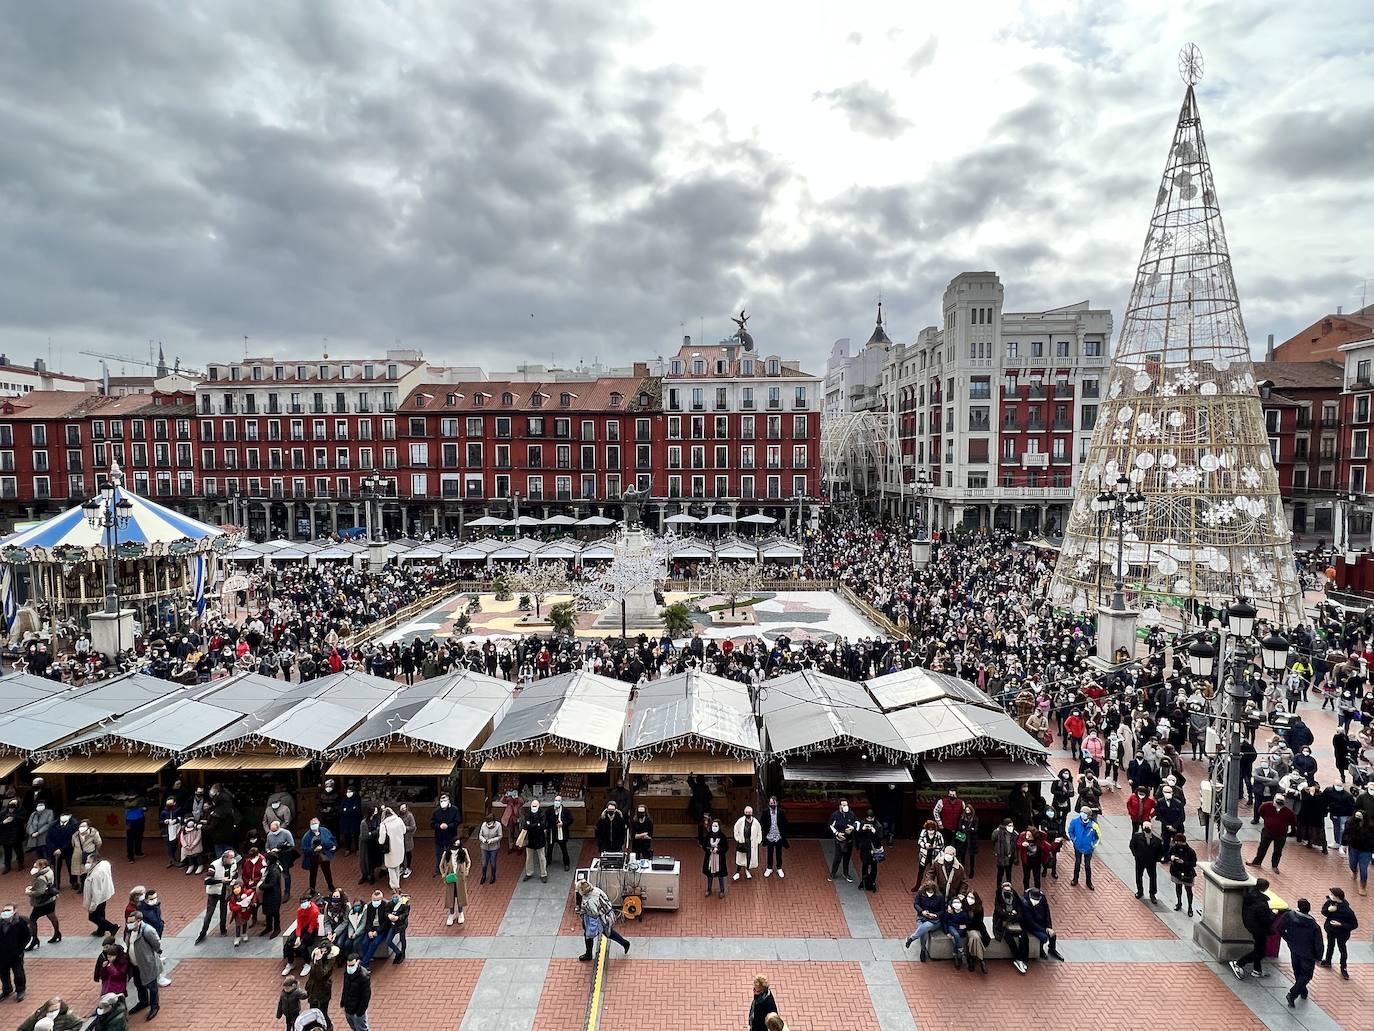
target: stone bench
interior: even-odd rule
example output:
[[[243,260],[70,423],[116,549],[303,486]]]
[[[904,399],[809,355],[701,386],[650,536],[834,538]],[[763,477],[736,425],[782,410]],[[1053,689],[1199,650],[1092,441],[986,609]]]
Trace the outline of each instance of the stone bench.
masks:
[[[952,937],[942,932],[932,932],[928,939],[929,943],[929,955],[932,960],[952,960],[954,953]],[[985,961],[998,960],[1011,961],[1010,949],[1000,939],[992,938],[985,948]],[[1032,937],[1029,942],[1028,960],[1033,961],[1039,958],[1039,942]],[[913,952],[919,947],[919,943],[914,942],[912,946]]]

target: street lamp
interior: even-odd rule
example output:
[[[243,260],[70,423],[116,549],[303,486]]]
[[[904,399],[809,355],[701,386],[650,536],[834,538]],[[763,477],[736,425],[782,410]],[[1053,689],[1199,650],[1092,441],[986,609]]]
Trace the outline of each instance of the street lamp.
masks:
[[[1354,507],[1359,502],[1359,495],[1353,492],[1344,493],[1340,496],[1343,503],[1343,551],[1348,552],[1352,551],[1351,542],[1351,517]]]
[[[116,614],[120,611],[115,552],[117,547],[119,530],[127,527],[130,521],[133,507],[122,491],[122,473],[117,462],[113,463],[108,474],[107,487],[82,505],[86,520],[92,528],[103,531],[106,554],[106,578],[105,613]]]
[[[920,540],[929,540],[928,496],[932,486],[932,482],[927,470],[923,468],[919,471],[914,484],[914,491],[918,500],[917,532]]]
[[[797,517],[797,539],[799,543],[803,540],[803,535],[804,505],[809,499],[804,490],[797,495],[797,504],[798,508]]]
[[[1143,494],[1133,489],[1129,479],[1122,473],[1109,490],[1100,493],[1092,500],[1092,510],[1098,519],[1099,553],[1099,599],[1100,595],[1100,568],[1101,542],[1106,523],[1114,520],[1116,524],[1117,552],[1115,567],[1114,589],[1111,607],[1114,612],[1125,612],[1124,591],[1125,564],[1124,559],[1124,537],[1127,517],[1137,515],[1144,511],[1146,500]]]
[[[381,526],[382,518],[382,506],[381,501],[382,491],[387,481],[382,477],[378,471],[374,470],[371,475],[362,481],[361,486],[370,493],[372,499],[376,501],[376,513],[374,525],[369,533],[369,542],[382,540]],[[369,502],[369,512],[371,509],[371,502]]]
[[[240,527],[240,499],[243,497],[242,492],[236,484],[228,488],[227,492],[230,504],[230,517],[232,525],[236,527]]]

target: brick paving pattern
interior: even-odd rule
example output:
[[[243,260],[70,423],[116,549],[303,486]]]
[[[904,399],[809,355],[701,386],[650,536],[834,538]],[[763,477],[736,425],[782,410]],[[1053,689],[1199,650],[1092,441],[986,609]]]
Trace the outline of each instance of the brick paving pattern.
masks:
[[[602,1031],[636,1031],[648,1027],[720,1029],[746,1026],[754,976],[767,976],[789,1031],[878,1031],[880,1026],[864,986],[863,974],[858,964],[837,962],[797,963],[759,963],[712,961],[654,961],[619,958],[619,949],[613,949],[614,956],[608,963]],[[591,976],[589,964],[560,959],[551,963],[534,1031],[582,1031],[587,1004],[587,987]]]
[[[1327,970],[1319,967],[1309,987],[1309,1005],[1316,1003],[1343,1028],[1351,1030],[1374,1026],[1374,967],[1352,963],[1350,969],[1351,980],[1346,981],[1339,976],[1338,957],[1333,957],[1333,969]],[[1291,978],[1291,968],[1286,962],[1279,966],[1285,977]],[[1362,934],[1362,927],[1352,940],[1367,940]],[[1304,1007],[1303,1000],[1297,1000],[1296,1007]]]
[[[1176,1016],[1185,1020],[1190,1031],[1248,1031],[1265,1027],[1218,979],[1206,965],[1199,963],[1171,964],[1166,970],[1122,963],[1094,964],[1088,969],[1072,964],[1032,962],[1028,975],[1020,975],[1006,962],[990,964],[988,974],[956,974],[949,964],[921,963],[896,964],[897,978],[920,1028],[948,1028],[968,1026],[975,1019],[979,1027],[1090,1027],[1097,1031],[1138,1031],[1142,1028],[1174,1025]],[[1186,1015],[1171,1010],[1171,1005],[1186,1003]]]

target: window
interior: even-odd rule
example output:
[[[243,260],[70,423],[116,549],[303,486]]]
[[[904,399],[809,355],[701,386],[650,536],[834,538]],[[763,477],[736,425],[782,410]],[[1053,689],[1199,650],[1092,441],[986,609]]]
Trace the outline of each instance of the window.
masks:
[[[752,387],[746,386],[741,388],[741,408],[745,410],[752,410],[754,407],[754,396]]]
[[[988,474],[985,472],[968,472],[966,480],[967,487],[971,489],[983,489],[987,487],[988,483]]]
[[[714,409],[719,410],[723,410],[727,408],[727,401],[728,391],[726,387],[715,387]]]
[[[1102,340],[1084,340],[1083,355],[1087,357],[1100,357],[1102,354]]]
[[[793,408],[807,408],[807,387],[799,385],[794,388],[794,397]]]
[[[704,375],[706,370],[704,359],[699,357],[693,359],[692,366],[692,374],[697,376]]]
[[[428,466],[428,444],[424,443],[412,443],[409,448],[409,457],[411,466]]]
[[[1007,438],[1002,441],[1002,458],[1006,461],[1013,461],[1016,457],[1016,443],[1014,438]]]
[[[691,406],[693,411],[702,411],[704,408],[704,392],[703,388],[692,388],[691,393]]]
[[[969,406],[969,432],[988,432],[990,428],[990,409],[986,406]]]
[[[1006,357],[1010,359],[1015,359],[1019,357],[1019,341],[1006,341]]]
[[[1266,429],[1269,434],[1277,434],[1279,430],[1280,412],[1275,409],[1269,409],[1264,412],[1265,417]]]
[[[564,408],[570,407],[572,402],[572,394],[566,391],[560,393],[560,406]]]
[[[1041,358],[1044,354],[1044,341],[1031,341],[1030,348],[1030,353],[1032,358]]]
[[[483,434],[483,419],[480,417],[467,417],[465,423],[465,429],[467,437],[481,437]]]
[[[612,392],[610,395],[610,406],[613,408],[618,408],[622,407],[623,401],[623,395],[618,392]]]
[[[807,417],[803,415],[794,415],[793,422],[792,437],[795,439],[805,439],[808,435],[808,424]]]
[[[754,359],[745,357],[741,363],[741,371],[744,376],[752,376],[755,374]]]
[[[1365,492],[1366,486],[1366,469],[1362,466],[1356,466],[1351,469],[1350,482],[1350,491],[1354,493],[1361,494]]]
[[[985,400],[990,399],[990,379],[987,377],[976,377],[970,380],[969,391],[969,398],[972,400]]]
[[[1090,430],[1095,427],[1097,415],[1098,406],[1094,405],[1084,405],[1081,409],[1081,421],[1080,428],[1083,430]]]
[[[967,461],[972,464],[986,464],[989,459],[988,439],[968,439],[967,446]]]
[[[1368,430],[1354,430],[1352,437],[1352,453],[1351,457],[1355,459],[1364,459],[1368,457]]]
[[[45,447],[47,444],[47,439],[46,426],[41,424],[37,424],[32,427],[32,442],[35,447]]]
[[[776,376],[780,374],[780,360],[776,358],[769,358],[766,363],[767,375],[772,376]]]
[[[1371,360],[1367,359],[1363,359],[1356,362],[1356,382],[1367,385],[1370,381]]]
[[[1056,343],[1056,349],[1055,351],[1056,357],[1064,358],[1069,356],[1070,352],[1070,342],[1067,340],[1058,340]]]
[[[1355,422],[1369,422],[1370,412],[1370,395],[1364,394],[1356,396],[1355,403]]]
[[[781,387],[768,387],[768,409],[777,409],[781,407]]]

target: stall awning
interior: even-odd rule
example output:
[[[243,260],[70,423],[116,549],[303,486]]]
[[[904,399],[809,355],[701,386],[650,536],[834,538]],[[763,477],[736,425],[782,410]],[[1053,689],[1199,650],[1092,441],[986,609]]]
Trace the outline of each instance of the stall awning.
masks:
[[[308,766],[312,760],[307,756],[252,753],[234,755],[200,756],[189,759],[178,768],[183,771],[224,772],[259,770],[298,770]]]
[[[727,757],[703,755],[689,756],[678,755],[631,761],[629,773],[634,774],[660,774],[683,775],[689,774],[720,775],[752,775],[755,771],[754,761],[731,759]]]
[[[326,776],[380,777],[387,776],[448,776],[454,771],[455,760],[421,754],[377,752],[341,759],[332,764],[325,772]]]
[[[1000,757],[976,758],[961,758],[922,763],[922,768],[933,784],[1011,783],[1044,781],[1050,779],[1051,775],[1047,767],[1041,764],[1025,763]]]
[[[26,761],[24,756],[20,755],[10,755],[12,756],[0,757],[0,779],[8,778]]]
[[[157,758],[144,755],[123,755],[106,753],[87,756],[69,755],[48,761],[35,768],[34,774],[41,776],[60,774],[111,774],[156,774],[171,762],[170,757]]]
[[[553,753],[489,758],[481,767],[482,773],[605,773],[609,765],[606,759],[593,756],[581,756]]]
[[[866,784],[909,783],[913,781],[911,770],[902,766],[875,764],[843,764],[808,763],[804,764],[788,764],[783,767],[783,780],[791,782],[820,781],[820,782]]]

